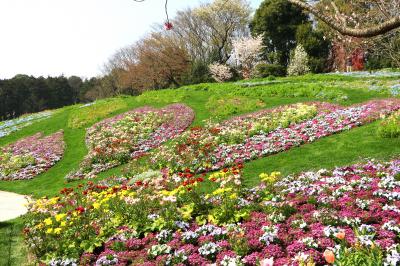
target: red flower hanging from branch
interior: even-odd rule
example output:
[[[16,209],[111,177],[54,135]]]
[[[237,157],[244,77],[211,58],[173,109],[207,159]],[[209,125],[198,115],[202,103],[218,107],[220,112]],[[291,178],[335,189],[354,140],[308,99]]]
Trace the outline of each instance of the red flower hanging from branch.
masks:
[[[164,26],[166,30],[170,30],[173,29],[173,24],[170,22],[168,12],[168,0],[165,0],[165,7],[166,19],[166,23],[165,21]],[[133,0],[136,2],[143,2],[146,0]]]

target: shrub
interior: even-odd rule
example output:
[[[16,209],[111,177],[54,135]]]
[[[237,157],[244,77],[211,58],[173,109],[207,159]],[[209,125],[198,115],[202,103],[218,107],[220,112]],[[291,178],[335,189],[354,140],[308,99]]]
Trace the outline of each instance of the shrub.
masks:
[[[255,76],[263,78],[271,76],[280,77],[287,75],[286,74],[286,70],[284,66],[280,65],[263,63],[259,63],[261,64],[256,65],[255,70]]]
[[[395,138],[400,137],[400,111],[398,111],[390,116],[383,120],[379,126],[378,130],[378,134],[380,137],[389,138]]]
[[[223,82],[227,81],[232,78],[233,75],[229,66],[222,64],[216,63],[214,63],[209,65],[209,69],[211,73],[213,78],[218,82]]]
[[[298,45],[293,52],[291,58],[290,63],[288,67],[288,75],[291,76],[303,75],[310,72],[308,55],[302,46],[303,45]]]

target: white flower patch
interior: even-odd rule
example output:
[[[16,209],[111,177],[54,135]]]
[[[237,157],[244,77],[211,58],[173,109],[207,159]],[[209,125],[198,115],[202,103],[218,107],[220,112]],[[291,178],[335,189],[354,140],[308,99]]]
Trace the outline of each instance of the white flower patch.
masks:
[[[157,244],[159,245],[154,245],[148,250],[148,254],[153,257],[156,257],[160,255],[169,254],[171,251],[172,250],[171,247],[165,244]]]
[[[206,257],[212,256],[218,253],[221,249],[221,248],[218,244],[211,242],[210,242],[201,246],[198,250],[201,256]]]
[[[382,225],[382,229],[392,231],[397,233],[400,234],[400,225],[399,225],[393,220],[387,222]]]
[[[304,243],[307,247],[312,248],[318,248],[318,243],[313,239],[315,238],[309,237],[305,237],[300,240],[300,242]]]
[[[279,228],[276,226],[263,226],[262,229],[264,232],[264,233],[259,239],[259,241],[267,245],[268,245],[274,242],[274,241],[277,237],[278,231]]]
[[[368,206],[374,201],[372,200],[366,200],[360,199],[356,199],[356,201],[355,201],[357,206],[362,209],[365,210],[366,210],[370,207]]]

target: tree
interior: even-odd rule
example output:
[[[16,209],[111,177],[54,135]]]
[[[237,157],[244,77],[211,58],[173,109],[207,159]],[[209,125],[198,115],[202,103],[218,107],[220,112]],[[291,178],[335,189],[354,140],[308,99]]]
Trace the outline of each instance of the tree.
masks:
[[[263,40],[261,35],[254,37],[244,37],[237,39],[233,41],[233,54],[234,58],[241,67],[242,74],[244,78],[250,78],[252,71],[254,67],[260,60],[260,56],[262,52],[263,46]]]
[[[217,62],[209,65],[209,69],[211,73],[213,78],[218,82],[223,82],[227,81],[232,78],[233,75],[231,71],[229,66],[228,66]]]
[[[136,94],[136,92],[151,89],[156,89],[165,88],[171,86],[180,86],[182,81],[189,72],[190,62],[188,54],[185,48],[182,44],[180,40],[175,39],[174,36],[161,33],[153,33],[131,46],[120,50],[110,59],[105,68],[107,75],[112,76],[114,81],[113,85],[116,89],[118,93]]]
[[[361,0],[348,1],[353,2],[357,5],[365,7],[374,12],[369,12],[370,16],[364,17],[360,20],[349,20],[355,18],[351,16],[347,16],[337,8],[335,1],[329,1],[334,14],[325,11],[329,9],[329,5],[323,4],[319,6],[310,4],[309,2],[319,3],[323,3],[327,1],[317,1],[287,0],[291,3],[311,13],[316,17],[340,33],[346,35],[354,37],[365,38],[373,37],[378,35],[382,35],[400,27],[400,2],[396,0],[375,0],[371,1]],[[373,24],[361,23],[368,19]],[[352,11],[355,9],[347,9]]]
[[[243,0],[215,0],[210,3],[203,4],[197,8],[191,9],[187,9],[178,13],[175,19],[173,20],[174,28],[171,33],[176,35],[182,40],[191,56],[192,62],[200,60],[206,63],[217,61],[224,64],[230,57],[232,48],[232,43],[233,39],[244,35],[248,31],[247,27],[250,20],[251,9],[247,1]]]
[[[297,46],[293,52],[288,69],[288,75],[290,76],[303,75],[309,72],[311,70],[310,69],[308,65],[308,60],[309,62],[308,56],[302,45],[297,45]]]
[[[324,72],[328,69],[328,60],[331,47],[331,42],[318,27],[315,30],[311,23],[305,23],[297,27],[296,34],[296,43],[301,44],[309,56],[309,65],[311,72],[315,73],[319,73]]]
[[[82,79],[80,77],[76,76],[70,76],[68,79],[68,83],[71,88],[72,88],[73,98],[73,102],[76,103],[77,103],[80,89],[83,83]]]
[[[296,32],[298,26],[308,21],[308,16],[303,13],[302,9],[290,3],[286,0],[264,0],[256,12],[250,27],[253,35],[263,35],[264,42],[263,43],[265,47],[264,56],[269,63],[288,66],[290,51],[296,47]]]

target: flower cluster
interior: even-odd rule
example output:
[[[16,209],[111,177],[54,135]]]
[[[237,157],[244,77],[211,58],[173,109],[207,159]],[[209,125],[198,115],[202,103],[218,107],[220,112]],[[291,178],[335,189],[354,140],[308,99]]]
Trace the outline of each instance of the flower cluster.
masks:
[[[32,136],[27,137],[7,146],[0,148],[0,180],[9,180],[30,179],[45,171],[51,167],[62,158],[65,146],[63,138],[63,132],[60,131],[45,137],[42,133],[38,133]]]
[[[354,265],[355,261],[365,260],[375,264],[398,265],[400,248],[399,242],[400,226],[400,159],[384,163],[371,160],[361,164],[338,168],[330,171],[323,169],[316,172],[306,172],[299,175],[283,177],[277,172],[261,175],[262,183],[254,188],[244,188],[240,182],[241,164],[209,176],[210,181],[217,185],[207,192],[199,186],[204,180],[204,175],[196,176],[190,170],[171,176],[164,172],[162,176],[136,181],[132,184],[104,185],[91,183],[80,189],[64,189],[60,197],[39,200],[31,205],[28,224],[25,230],[28,245],[39,259],[57,261],[69,259],[78,261],[83,265],[103,265],[107,264],[130,265],[203,265],[215,263],[219,265],[309,265],[323,265],[337,263],[341,265]]]
[[[90,178],[98,173],[126,162],[133,158],[139,158],[153,148],[157,147],[164,142],[177,136],[187,128],[192,122],[194,117],[194,113],[192,109],[182,104],[173,104],[158,110],[151,107],[143,107],[102,121],[94,125],[87,130],[86,142],[89,148],[89,153],[81,164],[79,171],[68,175],[66,179],[73,179]]]
[[[36,114],[25,115],[15,119],[0,122],[0,138],[8,135],[15,131],[17,131],[34,123],[48,118],[52,116],[54,112],[50,111],[43,111],[45,112],[34,113]]]

